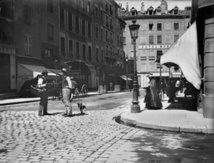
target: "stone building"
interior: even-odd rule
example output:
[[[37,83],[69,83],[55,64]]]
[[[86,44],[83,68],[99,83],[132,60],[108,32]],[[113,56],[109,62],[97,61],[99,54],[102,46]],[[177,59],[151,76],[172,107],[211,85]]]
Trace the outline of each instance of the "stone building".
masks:
[[[213,73],[214,69],[214,0],[197,0],[199,1],[192,0],[192,4],[193,8],[191,16],[191,22],[192,24],[195,20],[197,24],[198,42],[198,48],[201,61],[202,84],[201,93],[201,105],[203,116],[206,118],[214,118],[214,77]]]
[[[43,1],[25,0],[19,1],[13,1],[14,5],[14,44],[16,48],[16,65],[14,65],[16,69],[17,74],[16,79],[16,83],[17,83],[16,87],[17,93],[21,89],[23,85],[27,80],[37,77],[37,75],[41,73],[41,71],[45,70],[47,65],[46,61],[50,62],[54,62],[55,59],[58,58],[59,37],[58,14],[58,1],[47,0]],[[48,73],[54,80],[55,73]]]
[[[128,26],[132,24],[132,20],[136,20],[136,23],[140,25],[138,37],[136,41],[137,51],[137,58],[136,58],[138,77],[138,82],[141,87],[145,87],[148,83],[147,76],[150,72],[155,76],[170,77],[168,76],[180,77],[180,70],[177,70],[177,67],[172,67],[170,71],[166,66],[161,67],[158,62],[159,58],[173,43],[177,41],[180,36],[185,32],[188,26],[190,16],[191,8],[187,6],[184,10],[180,10],[176,5],[173,9],[168,9],[167,1],[161,0],[160,5],[156,8],[150,7],[146,9],[143,2],[141,4],[141,11],[136,11],[133,7],[129,10],[126,10],[130,7],[126,5],[126,9],[120,9],[120,15],[125,21],[127,25],[124,32],[124,48],[125,54],[131,61],[133,58],[133,47],[131,43],[132,41],[130,36],[130,32]]]
[[[111,82],[117,84],[117,77],[122,73],[123,69],[124,54],[123,49],[122,41],[123,27],[125,23],[122,19],[118,18],[117,11],[119,6],[114,0],[106,1],[92,0],[88,1],[81,0],[77,1],[60,1],[60,59],[65,61],[69,60],[73,62],[77,62],[82,61],[87,64],[88,70],[83,77],[88,78],[88,84],[91,88],[95,88],[99,85],[105,85]]]
[[[123,69],[124,54],[122,41],[123,29],[125,22],[117,16],[119,5],[113,0],[106,0],[104,1],[94,0],[21,0],[17,1],[11,0],[2,0],[0,3],[1,10],[0,19],[0,63],[0,82],[5,85],[0,87],[0,93],[19,92],[22,87],[24,82],[37,76],[43,69],[48,69],[50,79],[55,79],[55,71],[59,72],[59,70],[64,64],[64,62],[81,62],[86,66],[87,72],[87,83],[90,89],[97,89],[98,85],[112,82],[117,83],[117,78],[122,73]],[[80,79],[85,76],[79,76]],[[75,72],[75,65],[73,69]]]
[[[16,90],[16,71],[15,67],[16,61],[16,50],[14,44],[14,18],[13,5],[13,1],[11,0],[4,0],[0,1],[0,51],[0,94],[4,93],[13,92]]]

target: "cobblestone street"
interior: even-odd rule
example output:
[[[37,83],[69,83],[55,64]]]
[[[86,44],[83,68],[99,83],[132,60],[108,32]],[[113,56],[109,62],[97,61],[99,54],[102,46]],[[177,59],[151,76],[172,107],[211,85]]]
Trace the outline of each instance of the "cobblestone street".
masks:
[[[80,99],[73,102],[74,117],[65,117],[61,115],[64,111],[64,107],[61,101],[50,101],[49,106],[49,111],[50,115],[42,117],[38,116],[37,103],[27,104],[21,104],[13,106],[1,107],[0,110],[0,163],[76,163],[165,163],[202,163],[213,162],[214,158],[213,154],[214,150],[214,135],[180,133],[154,130],[149,130],[127,126],[116,122],[116,117],[122,113],[130,111],[130,100],[126,101],[127,95],[119,94],[109,94],[109,96],[99,96],[99,98],[93,96],[88,98]],[[87,110],[85,115],[80,115],[76,103],[79,101],[87,105]],[[95,104],[95,99],[97,99]]]
[[[70,117],[64,117],[60,114],[56,113],[55,115],[41,117],[37,116],[37,111],[4,111],[0,113],[1,126],[0,127],[0,162],[4,163],[7,162],[9,163],[14,162],[20,163],[29,162],[68,162],[104,162],[108,160],[112,154],[134,134],[139,131],[138,129],[130,128],[115,122],[112,118],[121,113],[123,109],[116,109],[105,111],[90,111],[87,115]]]

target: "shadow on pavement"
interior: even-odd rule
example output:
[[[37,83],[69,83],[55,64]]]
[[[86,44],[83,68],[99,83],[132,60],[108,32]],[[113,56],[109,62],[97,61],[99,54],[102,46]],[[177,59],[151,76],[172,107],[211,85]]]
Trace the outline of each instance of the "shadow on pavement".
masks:
[[[214,157],[213,152],[214,152],[213,139],[212,141],[213,136],[206,135],[188,134],[180,133],[182,134],[177,134],[164,131],[165,132],[151,131],[143,133],[140,135],[136,135],[129,139],[123,147],[124,151],[124,155],[128,154],[127,155],[130,157],[125,160],[122,161],[129,161],[131,156],[135,161],[135,162],[144,163],[182,163],[210,163],[214,161]]]
[[[81,114],[83,113],[75,113],[77,114],[73,114],[69,116],[67,115],[61,115],[64,117],[71,117],[80,116],[89,115],[86,113]],[[62,114],[61,112],[60,114]]]
[[[184,110],[193,111],[197,111],[197,105],[198,104],[194,103],[194,100],[190,98],[187,98],[185,101],[184,97],[177,97],[175,101],[176,102],[170,103],[171,104],[164,109],[173,110]]]
[[[62,114],[62,112],[56,112],[54,113],[48,113],[48,116],[54,116],[60,114]]]

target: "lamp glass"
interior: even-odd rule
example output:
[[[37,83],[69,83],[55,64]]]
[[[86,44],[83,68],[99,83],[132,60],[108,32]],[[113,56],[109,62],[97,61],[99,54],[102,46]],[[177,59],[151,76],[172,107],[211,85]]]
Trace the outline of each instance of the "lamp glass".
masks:
[[[138,38],[138,34],[140,25],[136,24],[135,25],[135,21],[133,21],[133,24],[129,25],[130,33],[132,39],[137,39]]]

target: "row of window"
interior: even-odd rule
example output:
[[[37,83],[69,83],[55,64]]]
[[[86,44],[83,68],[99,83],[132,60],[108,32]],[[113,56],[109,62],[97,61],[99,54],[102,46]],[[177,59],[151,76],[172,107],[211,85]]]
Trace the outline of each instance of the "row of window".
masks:
[[[156,60],[156,56],[141,56],[140,59],[140,61],[148,61],[146,60],[151,61],[155,61]],[[139,60],[137,56],[136,60]]]
[[[105,2],[105,12],[108,13],[113,16],[114,15],[113,8],[111,4],[108,4],[108,2]],[[95,16],[100,17],[102,20],[103,16],[103,9],[98,7],[99,6],[95,6]]]
[[[54,41],[54,26],[50,23],[48,23],[47,26],[47,40],[50,41]],[[26,34],[25,41],[26,46],[25,54],[29,55],[30,53],[31,55],[31,50],[30,50],[32,46],[31,36],[27,35]],[[111,42],[112,44],[114,43],[113,34],[114,33],[107,31],[109,30],[106,30],[105,37],[106,42]],[[102,40],[103,38],[103,30],[101,27],[100,31],[99,30],[98,26],[96,26],[95,32],[96,32],[95,34],[97,38],[99,37],[99,33],[100,32],[101,38]],[[62,50],[62,56],[64,56],[65,48],[64,50],[65,46],[65,39],[61,38]],[[117,39],[116,41],[118,46],[120,46],[122,43],[122,37],[118,35],[117,34]],[[77,42],[76,46],[77,48],[77,50],[79,46]],[[84,52],[83,54],[83,60],[84,58]],[[76,52],[78,55],[78,51]],[[71,47],[71,45],[68,46]],[[84,47],[83,48],[84,50]]]
[[[68,13],[68,16],[65,15],[67,15],[65,10],[61,8],[60,11],[60,27],[68,29],[69,31],[73,31],[78,34],[80,34],[85,37],[91,38],[91,32],[92,26],[91,28],[91,23],[86,21],[87,20],[81,19],[76,15],[71,14],[73,13]],[[96,24],[95,27],[95,36],[96,38],[100,38],[102,40],[104,39],[106,42],[114,43],[114,38],[113,33],[108,30],[105,30],[105,40],[103,36],[104,29],[102,28],[104,27],[99,27],[99,24]],[[122,45],[122,38],[118,36],[117,37],[117,45]],[[113,30],[113,28],[112,19],[110,19],[110,27],[111,25]],[[66,24],[67,21],[67,26]],[[74,21],[74,26],[73,24]],[[86,27],[87,25],[87,29]],[[74,29],[76,30],[73,30]]]
[[[156,43],[159,44],[164,44],[162,43],[168,44],[172,44],[171,39],[171,35],[165,35],[165,39],[164,43],[163,40],[162,35],[157,35],[156,40],[157,42]],[[155,39],[154,35],[149,35],[149,38],[148,43],[151,44],[155,44],[155,40]],[[140,44],[147,44],[147,40],[146,37],[141,37]],[[175,34],[173,39],[175,39],[172,41],[176,42],[179,38],[179,35]]]
[[[163,39],[162,35],[158,35],[157,34],[156,39],[155,41],[155,36],[153,35],[149,35],[148,37],[144,36],[141,36],[139,39],[139,44],[141,45],[156,44],[172,44],[171,37],[171,35],[165,35],[165,39],[163,42],[164,37]],[[177,34],[175,34],[173,40],[175,42],[179,39],[179,35]],[[123,39],[123,43],[125,46],[126,42],[126,37],[124,37]]]
[[[72,2],[75,2],[73,3],[79,6],[81,6],[82,9],[86,9],[88,13],[89,11],[90,13],[91,4],[90,0],[87,1],[89,2],[87,2],[84,0],[76,0]],[[54,0],[47,0],[47,11],[50,13],[54,13]]]
[[[173,30],[175,31],[180,30],[180,23],[178,22],[170,23],[172,22],[159,23],[155,23],[151,22],[149,23],[142,23],[140,26],[140,30],[143,31],[164,31],[162,30],[169,31]]]
[[[117,46],[122,46],[122,40],[123,42],[122,38],[123,37],[117,34],[114,34],[114,33],[106,29],[103,29],[103,27],[99,27],[99,24],[96,24],[95,27],[95,36],[98,40],[99,37],[100,39],[112,44],[116,43],[115,42],[114,40],[116,39],[116,42]],[[105,36],[103,32],[105,31]]]
[[[91,38],[91,23],[86,21],[86,20],[79,18],[78,15],[75,15],[70,12],[68,12],[62,8],[60,8],[60,27],[62,28],[69,29],[67,30],[72,31],[78,34],[80,34],[85,37],[86,37],[86,34],[88,38]],[[87,26],[87,30],[86,28]]]
[[[66,50],[68,45],[68,53],[69,57],[70,58],[81,59],[87,61],[92,61],[103,63],[104,61],[104,56],[110,56],[114,54],[114,48],[111,46],[106,45],[105,54],[104,53],[104,49],[102,48],[96,47],[95,52],[94,60],[93,61],[92,55],[92,49],[91,45],[88,45],[82,44],[76,41],[74,41],[70,39],[69,39],[67,44],[66,42],[66,38],[65,36],[61,36],[60,39],[60,52],[61,56],[65,57],[68,57],[68,56],[66,56]],[[121,54],[120,53],[119,49],[117,54]],[[89,56],[86,56],[87,55]]]
[[[68,52],[69,58],[73,58],[87,60],[92,61],[92,57],[91,54],[92,56],[91,46],[88,46],[87,52],[86,51],[86,45],[84,44],[81,45],[79,42],[76,42],[70,39],[68,41]],[[66,38],[65,36],[61,36],[60,39],[60,52],[61,56],[66,57],[66,47],[67,49],[66,42]],[[82,58],[80,58],[80,53],[81,55],[80,49],[82,49]],[[88,54],[88,58],[86,55],[86,52]],[[74,51],[75,49],[75,52]],[[74,55],[75,54],[75,57]]]
[[[153,62],[158,58],[161,56],[162,56],[163,52],[162,50],[146,50],[142,52],[143,55],[139,57],[136,58],[136,60],[145,61],[149,61]],[[156,52],[156,56],[155,54]]]

